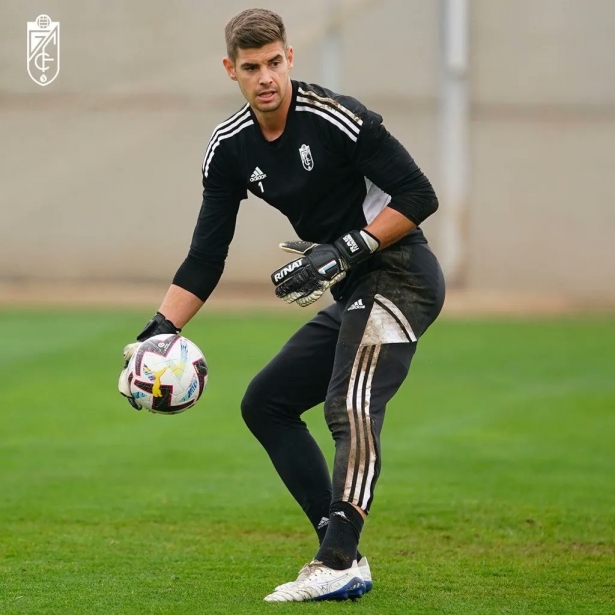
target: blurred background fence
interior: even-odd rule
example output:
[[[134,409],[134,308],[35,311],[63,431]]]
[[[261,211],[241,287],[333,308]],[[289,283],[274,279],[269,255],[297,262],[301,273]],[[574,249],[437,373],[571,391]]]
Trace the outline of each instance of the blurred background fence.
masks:
[[[183,0],[178,2],[101,0],[79,3],[66,0],[3,2],[0,8],[0,205],[1,211],[0,282],[143,282],[168,283],[187,250],[201,200],[200,161],[213,128],[243,104],[239,92],[223,71],[224,25],[231,16],[253,4],[242,1]],[[589,303],[615,302],[615,183],[613,175],[615,128],[615,1],[605,0],[468,0],[468,192],[456,225],[462,244],[456,282],[469,291],[536,293],[567,296]],[[443,197],[443,177],[441,132],[444,0],[356,0],[262,1],[257,4],[281,13],[296,51],[295,78],[341,89],[383,115],[388,128],[405,144]],[[269,284],[269,272],[284,260],[275,246],[294,234],[280,214],[253,197],[243,203],[223,282]],[[61,23],[61,71],[55,82],[44,88],[33,83],[26,72],[26,23],[43,13]],[[445,228],[448,202],[443,198],[440,212],[423,226],[434,249],[440,256],[448,250]],[[330,44],[332,31],[339,49],[339,73],[322,67],[323,45]]]

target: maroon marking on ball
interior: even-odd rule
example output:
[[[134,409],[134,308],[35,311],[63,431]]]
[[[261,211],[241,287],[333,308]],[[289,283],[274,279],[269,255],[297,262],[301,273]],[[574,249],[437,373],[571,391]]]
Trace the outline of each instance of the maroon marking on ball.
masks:
[[[174,344],[180,339],[180,336],[172,334],[166,338],[164,342],[152,342],[151,338],[142,343],[138,349],[135,361],[135,371],[139,376],[141,373],[142,362],[145,352],[150,352],[158,356],[167,357]],[[158,346],[159,343],[164,343],[163,347]]]

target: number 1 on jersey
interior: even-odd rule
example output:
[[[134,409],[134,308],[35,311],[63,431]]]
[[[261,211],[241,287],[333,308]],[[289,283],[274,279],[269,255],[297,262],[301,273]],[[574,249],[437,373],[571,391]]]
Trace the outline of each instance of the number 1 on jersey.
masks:
[[[261,180],[260,182],[259,180],[258,185],[260,188],[262,193],[264,193],[264,188]]]

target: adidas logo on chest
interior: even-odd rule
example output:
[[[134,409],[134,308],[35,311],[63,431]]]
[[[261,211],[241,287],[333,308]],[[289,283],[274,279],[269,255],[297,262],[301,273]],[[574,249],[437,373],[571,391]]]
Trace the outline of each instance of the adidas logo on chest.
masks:
[[[268,176],[257,166],[253,172],[252,173],[250,178],[250,182],[255,182],[260,181],[266,178]]]

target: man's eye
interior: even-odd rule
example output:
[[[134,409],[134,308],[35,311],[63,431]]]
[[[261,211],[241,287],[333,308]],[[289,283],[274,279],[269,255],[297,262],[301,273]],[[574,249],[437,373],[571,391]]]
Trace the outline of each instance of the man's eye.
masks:
[[[278,67],[281,63],[281,61],[276,61],[271,64],[275,67]]]

